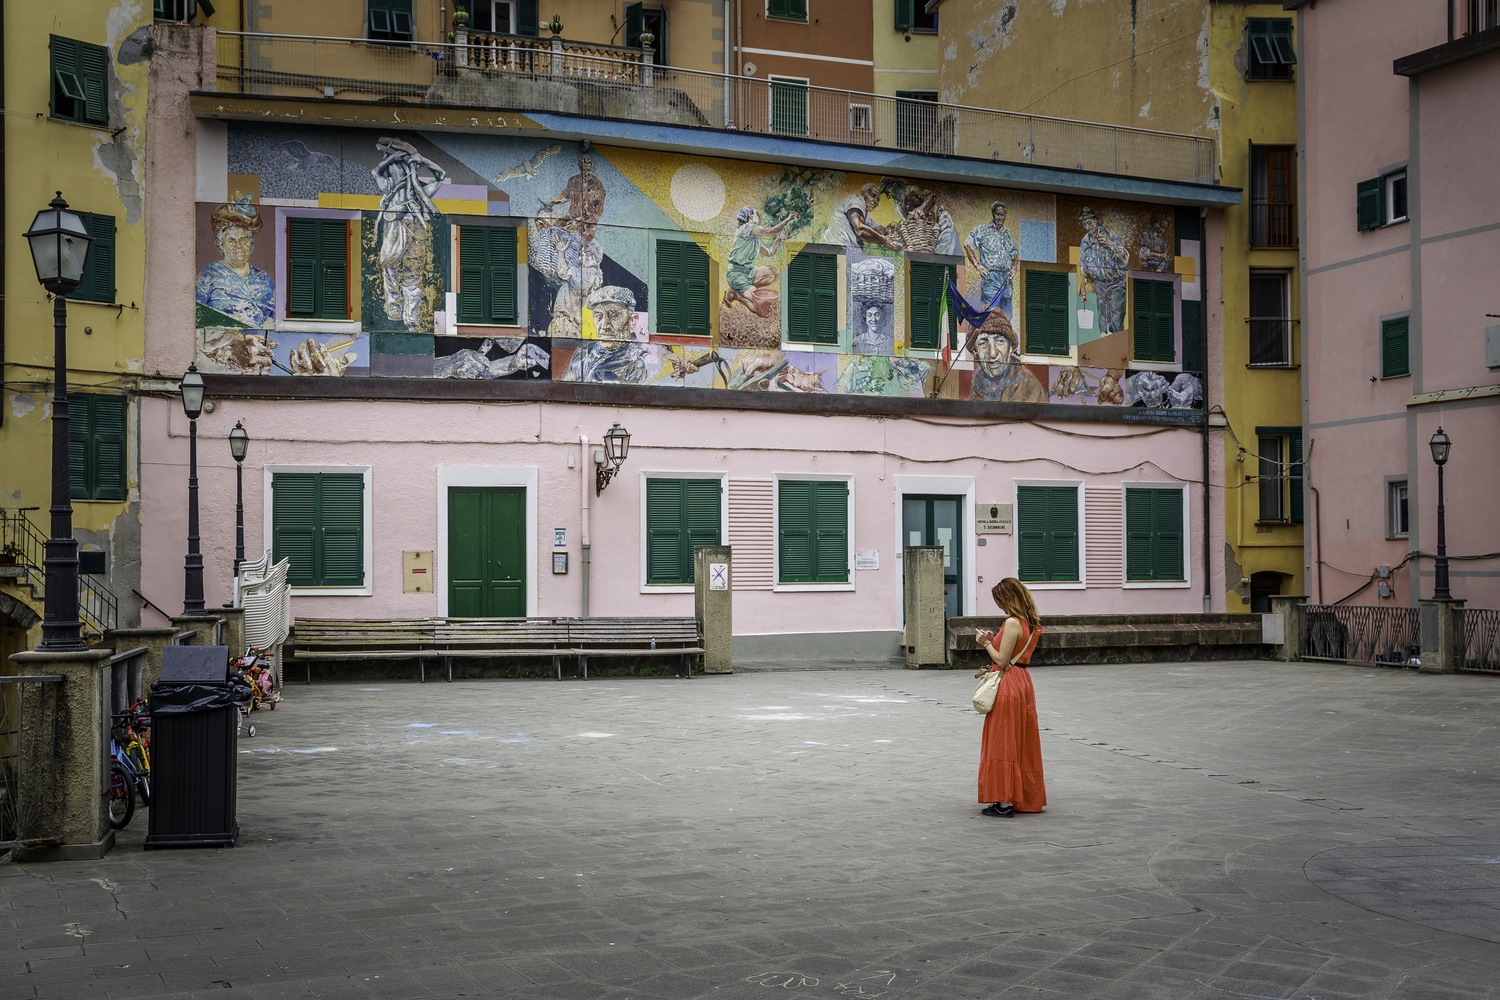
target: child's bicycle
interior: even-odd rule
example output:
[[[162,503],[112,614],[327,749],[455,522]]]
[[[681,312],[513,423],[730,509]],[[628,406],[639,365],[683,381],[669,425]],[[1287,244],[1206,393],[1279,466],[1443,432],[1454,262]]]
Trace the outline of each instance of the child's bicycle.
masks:
[[[143,804],[149,807],[151,802],[149,751],[135,727],[145,718],[135,712],[132,705],[132,710],[114,717],[110,743],[111,758],[108,803],[108,824],[116,830],[125,828],[131,820],[136,806],[135,797],[139,793]]]
[[[240,720],[246,720],[254,710],[266,706],[273,710],[280,699],[280,692],[274,689],[271,667],[259,650],[252,647],[243,655],[232,660],[231,667],[235,672],[237,679],[249,688],[250,698],[240,707]],[[255,723],[251,722],[244,726],[248,736],[253,738],[256,733]]]

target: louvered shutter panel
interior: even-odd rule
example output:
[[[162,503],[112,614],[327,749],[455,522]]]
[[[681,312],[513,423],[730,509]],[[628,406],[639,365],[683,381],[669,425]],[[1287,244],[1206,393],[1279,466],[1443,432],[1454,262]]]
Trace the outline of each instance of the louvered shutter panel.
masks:
[[[458,318],[461,323],[486,323],[485,294],[485,279],[488,268],[488,243],[486,230],[480,227],[460,226],[459,260]]]
[[[1069,340],[1069,300],[1068,277],[1066,273],[1058,272],[1045,272],[1047,291],[1047,318],[1046,323],[1047,339],[1050,349],[1048,353],[1056,355],[1067,355],[1070,349]]]
[[[493,227],[488,230],[489,240],[488,264],[490,271],[490,289],[489,320],[494,323],[513,324],[518,321],[517,296],[517,241],[515,229],[507,227]]]
[[[318,239],[318,267],[321,279],[321,303],[317,313],[320,317],[339,320],[348,319],[348,225],[344,220],[320,220]]]
[[[913,261],[910,266],[908,278],[909,288],[911,340],[910,346],[917,349],[935,349],[939,347],[939,333],[936,320],[936,310],[933,291],[935,267],[926,261]]]
[[[813,484],[813,519],[814,577],[817,582],[847,582],[849,570],[848,537],[848,485],[843,482],[821,482]]]
[[[317,522],[318,478],[316,474],[275,474],[272,481],[272,528],[273,562],[289,559],[288,583],[294,586],[310,586],[318,583],[316,554],[317,544]]]
[[[1304,522],[1302,446],[1302,435],[1300,429],[1288,434],[1288,464],[1287,469],[1289,484],[1289,522],[1299,524]]]
[[[1205,372],[1205,349],[1203,331],[1203,306],[1202,302],[1184,301],[1182,305],[1182,337],[1183,355],[1182,362],[1184,370],[1192,372]]]
[[[719,480],[683,480],[684,566],[683,583],[695,582],[695,562],[693,549],[700,546],[715,546],[722,543],[722,487]]]
[[[625,8],[625,46],[632,48],[640,48],[640,35],[644,29],[643,10],[642,3],[628,3]]]
[[[112,216],[89,213],[79,213],[91,238],[81,284],[68,297],[73,299],[112,303],[115,299],[116,220]]]
[[[939,269],[940,286],[937,293],[939,316],[946,315],[946,327],[949,347],[955,350],[959,349],[958,336],[958,312],[951,300],[951,288],[956,288],[956,267],[945,265]]]
[[[661,240],[656,243],[657,303],[657,331],[665,333],[683,333],[681,322],[681,267],[682,245],[675,241]]]
[[[1410,371],[1409,352],[1409,318],[1405,317],[1382,322],[1381,367],[1383,377],[1395,377],[1407,375]]]
[[[1049,487],[1048,492],[1048,518],[1049,530],[1047,562],[1048,566],[1048,579],[1056,581],[1073,581],[1079,579],[1078,524],[1077,490],[1070,487]]]
[[[674,479],[649,479],[647,483],[647,584],[677,584],[683,582],[686,574],[682,565],[683,537],[682,525],[683,481]]]
[[[788,308],[788,340],[811,341],[813,337],[813,254],[804,252],[794,256],[790,262],[787,270]]]
[[[77,43],[78,75],[84,91],[85,103],[82,119],[92,124],[105,125],[108,121],[108,108],[107,104],[109,59],[107,50],[102,47],[85,43]]]
[[[53,35],[50,39],[50,55],[49,68],[51,76],[49,82],[49,92],[51,96],[50,114],[54,117],[78,121],[86,111],[86,96],[84,106],[65,111],[59,108],[57,98],[60,92],[67,98],[70,105],[80,103],[74,98],[68,97],[67,91],[71,87],[62,82],[61,77],[70,76],[76,80],[79,72],[78,41]],[[80,90],[83,83],[78,80]]]
[[[1031,354],[1050,353],[1049,314],[1049,299],[1050,287],[1047,281],[1048,272],[1029,269],[1025,274],[1024,285],[1026,304],[1024,314],[1024,353]]]
[[[1155,494],[1154,543],[1155,553],[1153,561],[1154,576],[1156,580],[1171,581],[1184,579],[1183,550],[1184,513],[1183,508],[1183,491],[1170,489],[1158,489],[1151,491]]]
[[[517,7],[517,23],[516,30],[518,34],[533,37],[538,36],[538,0],[518,0]]]
[[[316,220],[293,218],[288,221],[288,262],[289,280],[287,312],[292,317],[311,317],[315,315],[317,303],[316,299],[318,242]]]
[[[334,587],[358,587],[364,584],[363,549],[363,521],[364,479],[361,474],[320,474],[318,512],[321,555],[321,578],[318,585]]]
[[[894,30],[899,31],[907,31],[911,29],[914,22],[914,9],[916,0],[895,0]]]
[[[838,258],[831,254],[818,254],[813,257],[812,330],[814,343],[838,344],[837,287]]]
[[[779,583],[801,583],[813,581],[814,561],[813,534],[813,483],[798,481],[781,481],[779,485],[778,508],[778,535]]]
[[[97,500],[123,500],[127,498],[126,470],[126,442],[127,400],[125,396],[96,394],[92,398],[92,418],[90,432],[90,454],[92,469],[90,496]]]
[[[708,255],[695,243],[683,243],[682,252],[682,317],[683,333],[706,336],[710,334],[710,295],[709,291],[710,263]]]
[[[1146,489],[1126,489],[1126,498],[1126,579],[1130,581],[1144,581],[1153,579],[1155,570],[1154,550],[1155,514],[1155,491]]]
[[[91,451],[90,445],[92,425],[92,395],[68,393],[69,415],[69,439],[70,495],[74,500],[89,499],[92,495],[93,484],[89,459]]]
[[[1017,542],[1018,576],[1023,581],[1039,581],[1047,579],[1047,496],[1045,487],[1019,486],[1017,490]]]
[[[1357,230],[1362,231],[1380,227],[1384,221],[1384,183],[1380,177],[1359,182],[1357,186]]]

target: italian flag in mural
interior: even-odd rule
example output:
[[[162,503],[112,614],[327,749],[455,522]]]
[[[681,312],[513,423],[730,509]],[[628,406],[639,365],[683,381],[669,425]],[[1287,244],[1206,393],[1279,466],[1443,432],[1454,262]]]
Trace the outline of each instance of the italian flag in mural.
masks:
[[[949,296],[949,283],[945,281],[942,293],[942,301],[938,323],[939,336],[941,345],[940,355],[945,368],[951,368],[952,361],[951,338],[944,335],[949,328],[950,303]]]

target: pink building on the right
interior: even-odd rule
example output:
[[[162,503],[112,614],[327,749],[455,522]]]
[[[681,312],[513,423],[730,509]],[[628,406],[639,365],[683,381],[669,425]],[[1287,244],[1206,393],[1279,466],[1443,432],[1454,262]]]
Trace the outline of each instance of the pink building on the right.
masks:
[[[1292,0],[1285,5],[1298,10],[1301,51],[1297,68],[1301,126],[1304,370],[1307,488],[1306,578],[1312,602],[1407,605],[1433,596],[1438,536],[1438,470],[1429,444],[1440,425],[1453,444],[1443,472],[1451,595],[1473,607],[1500,607],[1500,304],[1500,4],[1495,0]]]

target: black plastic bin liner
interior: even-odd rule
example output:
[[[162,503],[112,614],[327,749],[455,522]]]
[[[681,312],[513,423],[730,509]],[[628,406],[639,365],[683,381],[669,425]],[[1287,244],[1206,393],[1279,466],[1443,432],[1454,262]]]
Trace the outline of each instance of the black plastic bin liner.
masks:
[[[227,647],[171,646],[164,651],[161,679],[151,687],[153,795],[145,847],[232,846],[237,839],[236,798],[237,733],[241,705],[250,699],[249,687],[229,678]]]

